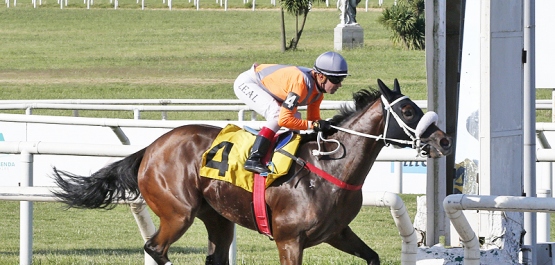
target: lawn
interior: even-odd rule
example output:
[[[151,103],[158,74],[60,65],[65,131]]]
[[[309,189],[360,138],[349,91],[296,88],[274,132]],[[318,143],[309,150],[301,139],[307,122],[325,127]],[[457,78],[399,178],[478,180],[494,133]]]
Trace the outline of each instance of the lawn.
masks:
[[[176,98],[233,99],[232,85],[235,77],[255,62],[279,63],[312,66],[314,59],[323,52],[333,49],[333,30],[340,18],[332,2],[328,8],[320,4],[310,13],[298,50],[282,53],[280,47],[279,10],[271,7],[255,11],[239,6],[224,12],[217,8],[196,10],[174,0],[174,10],[148,5],[147,10],[140,10],[134,2],[119,1],[121,9],[113,10],[107,2],[96,1],[92,9],[87,10],[78,2],[72,2],[67,8],[59,9],[56,2],[43,1],[43,5],[34,10],[29,3],[21,2],[14,8],[0,8],[0,43],[0,89],[3,99],[102,99]],[[35,203],[33,264],[137,264],[143,261],[142,240],[128,208],[122,206],[110,211],[63,210],[59,203]],[[351,75],[337,94],[326,99],[349,100],[353,92],[369,87],[376,88],[376,79],[380,78],[391,85],[394,78],[399,78],[405,93],[416,99],[425,99],[426,91],[424,52],[404,50],[391,44],[387,33],[376,21],[381,11],[372,8],[369,12],[360,11],[357,17],[365,32],[365,44],[363,48],[341,52],[349,62]],[[381,255],[383,264],[400,264],[401,239],[387,208],[364,207],[352,224],[353,230]],[[238,227],[238,264],[277,264],[279,259],[274,243],[256,232]],[[18,202],[0,202],[0,213],[4,217],[0,229],[0,264],[13,264],[18,262]],[[176,264],[203,264],[206,248],[206,234],[200,222],[196,222],[187,234],[171,247],[170,256]],[[363,264],[362,260],[340,252],[327,245],[322,245],[306,250],[304,264]],[[415,195],[403,195],[411,216],[415,214]],[[291,37],[294,19],[287,15],[287,35]],[[120,114],[93,112],[91,116],[114,117]]]
[[[66,210],[61,203],[34,203],[33,264],[141,264],[144,258],[142,250],[143,242],[137,226],[128,207],[124,205],[118,206],[112,210],[84,210],[72,209]],[[382,264],[400,264],[401,240],[389,209],[365,206],[357,217],[351,224],[351,228],[371,247],[381,255]],[[279,264],[277,249],[274,242],[256,232],[237,226],[237,264]],[[2,219],[0,226],[0,264],[17,264],[19,259],[19,202],[0,201],[0,215]],[[207,235],[201,221],[197,221],[181,239],[172,245],[169,256],[175,264],[203,264],[207,247]],[[365,264],[362,260],[335,249],[325,244],[305,250],[304,264]],[[400,195],[406,204],[410,216],[414,218],[416,211],[416,195]],[[158,223],[157,217],[150,212],[156,227]]]

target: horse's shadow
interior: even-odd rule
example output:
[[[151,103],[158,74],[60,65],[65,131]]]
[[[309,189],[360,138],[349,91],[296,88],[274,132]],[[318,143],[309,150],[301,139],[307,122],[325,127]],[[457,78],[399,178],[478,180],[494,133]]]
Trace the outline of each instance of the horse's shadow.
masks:
[[[33,250],[33,254],[44,255],[61,255],[65,256],[76,255],[97,256],[106,255],[133,255],[143,251],[141,248],[111,248],[107,249],[103,248],[85,248],[83,249],[57,249],[53,250],[45,249],[41,249]],[[174,253],[185,254],[207,254],[207,247],[173,247],[171,248]],[[0,251],[0,255],[10,255],[15,256],[19,255],[19,250],[15,251]]]

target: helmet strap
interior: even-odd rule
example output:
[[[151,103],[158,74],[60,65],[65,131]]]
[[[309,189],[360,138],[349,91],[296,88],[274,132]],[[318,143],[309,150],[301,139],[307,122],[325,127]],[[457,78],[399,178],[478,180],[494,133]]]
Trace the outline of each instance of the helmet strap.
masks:
[[[317,89],[322,93],[325,93],[325,90],[324,89],[320,84],[318,76],[319,73],[315,71],[313,71],[313,74]],[[327,78],[326,79],[322,84],[323,86],[328,81]]]

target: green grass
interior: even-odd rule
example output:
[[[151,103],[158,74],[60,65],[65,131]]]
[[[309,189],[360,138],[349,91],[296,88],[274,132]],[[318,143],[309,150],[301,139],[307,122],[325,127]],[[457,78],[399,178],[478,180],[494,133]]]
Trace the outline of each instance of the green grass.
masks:
[[[265,63],[275,62],[308,66],[312,66],[315,59],[322,52],[333,49],[333,30],[338,22],[338,13],[331,9],[318,9],[309,14],[307,24],[297,51],[282,53],[280,47],[279,11],[275,10],[255,12],[242,10],[217,11],[213,10],[156,10],[64,9],[44,8],[34,9],[18,8],[0,9],[0,37],[3,44],[0,48],[0,87],[3,92],[2,98],[22,99],[43,98],[235,98],[232,89],[233,80],[254,62]],[[359,12],[358,18],[365,31],[365,48],[341,52],[349,62],[351,75],[345,82],[342,91],[330,98],[339,100],[350,99],[351,93],[360,89],[375,85],[378,77],[391,84],[394,78],[399,78],[407,93],[418,99],[425,99],[425,72],[423,51],[408,51],[392,46],[384,29],[376,22],[379,11]],[[288,37],[292,36],[293,17],[287,15]]]
[[[280,43],[279,14],[277,9],[254,12],[247,10],[213,10],[175,9],[171,11],[164,9],[147,10],[98,8],[89,10],[78,8],[59,9],[53,8],[0,8],[0,23],[5,26],[0,29],[0,83],[1,99],[180,98],[235,99],[232,87],[234,79],[254,62],[265,63],[279,63],[311,66],[318,55],[327,50],[333,50],[333,30],[339,20],[335,8],[318,8],[309,14],[307,24],[297,51],[282,53]],[[370,87],[376,88],[376,79],[380,78],[389,84],[398,77],[405,93],[415,99],[424,99],[426,95],[424,51],[408,51],[392,45],[388,38],[388,34],[377,22],[378,10],[362,11],[357,15],[365,33],[365,44],[363,48],[341,52],[349,62],[351,75],[335,95],[326,97],[331,100],[350,100],[353,92]],[[169,113],[168,119],[194,119],[211,116],[217,119],[235,119],[235,114],[225,113]],[[81,111],[80,116],[131,118],[131,114],[119,112]],[[67,115],[68,111],[35,110],[33,114],[52,115]],[[292,37],[293,17],[287,16],[288,36]],[[159,113],[146,113],[142,119],[160,119]],[[326,116],[332,116],[335,112],[327,112]]]
[[[163,9],[168,10],[169,8],[167,0],[145,0],[145,9],[148,10]],[[228,0],[228,9],[252,10],[252,0],[249,0],[247,4],[240,0]],[[172,10],[183,9],[197,9],[192,0],[172,0]],[[118,9],[141,9],[141,1],[133,0],[119,0]],[[90,8],[93,9],[114,9],[114,0],[93,0],[93,3]],[[216,1],[208,1],[200,0],[200,9],[213,9],[224,10],[224,4]],[[63,5],[63,9],[80,8],[86,8],[86,3],[82,0],[68,0],[67,6]],[[37,8],[55,8],[59,9],[60,5],[57,0],[42,0],[42,5],[39,5],[39,1],[37,1]],[[255,9],[260,10],[275,9],[276,7],[268,0],[261,1],[257,0]],[[336,5],[336,1],[330,1],[329,7],[326,6],[325,1],[314,1],[313,6],[315,8],[326,8],[335,10]],[[32,8],[33,6],[31,1],[25,1],[17,0],[17,8]],[[378,0],[373,0],[368,3],[368,8],[379,8]],[[393,4],[394,0],[384,0],[384,6],[388,6]],[[364,2],[361,2],[357,8],[365,8]],[[12,9],[13,7],[13,0],[9,2]]]
[[[111,264],[115,265],[132,264],[142,264],[144,257],[142,250],[143,242],[136,224],[128,207],[122,205],[108,211],[102,210],[82,210],[74,209],[64,210],[63,205],[59,203],[34,203],[33,242],[33,264]],[[401,240],[388,208],[364,206],[350,226],[367,244],[380,254],[382,263],[387,265],[400,264]],[[275,244],[257,232],[237,226],[237,264],[280,264]],[[19,202],[0,201],[0,215],[3,219],[0,223],[0,264],[19,264]],[[169,255],[174,264],[204,264],[207,236],[203,224],[197,220],[185,235],[171,247]],[[305,250],[304,264],[319,264],[323,265],[340,264],[365,264],[361,259],[341,252],[324,243],[315,247]],[[406,206],[412,220],[416,212],[416,195],[400,195]],[[158,218],[151,213],[154,223],[158,226]],[[551,226],[555,227],[555,219],[551,217]],[[555,238],[555,231],[551,230],[551,239]]]
[[[333,49],[333,30],[339,21],[335,3],[331,2],[329,8],[320,2],[310,14],[297,51],[281,52],[280,43],[279,10],[271,7],[254,12],[247,8],[224,10],[220,8],[195,10],[194,8],[154,9],[143,10],[126,7],[116,10],[106,7],[99,0],[90,11],[78,5],[61,10],[50,6],[48,2],[34,10],[29,1],[19,2],[17,7],[0,8],[0,55],[0,99],[76,99],[119,98],[180,98],[235,99],[232,89],[233,80],[254,62],[265,63],[279,63],[312,66],[314,59],[322,52]],[[377,21],[381,10],[359,8],[357,18],[364,31],[364,48],[341,51],[348,61],[351,75],[336,94],[326,96],[327,100],[349,100],[353,92],[369,87],[376,88],[376,79],[380,78],[389,84],[398,77],[404,93],[414,99],[427,99],[425,51],[409,51],[393,45],[389,39],[389,34]],[[191,119],[208,116],[205,113],[195,114],[169,114],[169,119]],[[287,15],[286,20],[288,39],[293,36],[294,17]],[[118,113],[96,112],[83,112],[90,116],[120,117]],[[538,121],[551,121],[551,111],[539,111]],[[539,89],[537,98],[550,98],[550,91]],[[35,114],[66,115],[50,111],[36,111]],[[141,117],[159,119],[158,113]],[[229,119],[233,117],[215,115],[219,119]]]
[[[100,210],[80,210],[74,209],[64,210],[61,203],[34,203],[33,264],[140,264],[144,258],[142,250],[143,242],[136,224],[128,207],[121,205],[110,211]],[[352,229],[371,247],[381,255],[383,264],[400,264],[401,239],[391,216],[389,208],[363,207],[362,211],[351,224]],[[237,264],[280,264],[275,244],[257,232],[237,227]],[[19,259],[19,202],[0,201],[0,215],[2,219],[0,226],[0,264],[17,264]],[[207,242],[207,235],[201,221],[197,221],[179,241],[172,245],[169,256],[176,264],[204,264]],[[304,264],[365,264],[362,260],[335,249],[325,244],[305,250]],[[414,217],[416,210],[416,195],[400,195],[404,200],[410,216]],[[158,218],[151,213],[156,226],[158,225]]]
[[[92,10],[85,10],[78,1],[62,11],[50,0],[40,7],[32,10],[29,3],[19,1],[17,8],[0,8],[0,55],[0,90],[2,99],[173,98],[235,98],[232,89],[234,78],[255,62],[281,63],[310,66],[320,53],[333,49],[333,30],[339,21],[334,2],[330,8],[319,6],[311,13],[297,51],[282,53],[280,47],[279,12],[275,9],[253,12],[245,8],[225,11],[219,10],[196,10],[184,7],[178,9],[179,2],[174,2],[174,11],[149,6],[148,10],[139,10],[133,2],[120,2],[121,8],[113,11],[105,2],[96,1]],[[142,247],[143,243],[134,220],[126,207],[118,207],[111,211],[61,210],[58,203],[35,203],[34,240],[34,264],[140,264],[143,259]],[[349,62],[351,75],[337,94],[326,99],[350,100],[352,92],[375,85],[378,77],[391,84],[394,78],[399,78],[406,93],[417,99],[425,99],[424,51],[408,51],[392,46],[384,29],[376,21],[380,11],[359,12],[358,19],[365,31],[365,47],[342,52]],[[388,209],[364,207],[361,213],[353,222],[351,227],[381,255],[384,264],[399,264],[401,240]],[[275,244],[256,232],[238,228],[238,264],[278,264],[279,260]],[[16,264],[18,260],[18,202],[0,202],[0,213],[3,218],[0,229],[0,264]],[[206,234],[200,222],[196,222],[187,234],[172,247],[170,256],[176,264],[203,264],[206,248]],[[306,250],[305,264],[364,264],[360,259],[340,252],[327,245],[322,245]],[[80,115],[107,117],[122,115],[109,112],[88,112],[80,111]],[[406,199],[412,217],[415,211],[415,197],[407,194]],[[288,38],[292,36],[293,17],[287,16]],[[35,111],[34,114],[53,114],[53,111]],[[190,118],[169,113],[171,118]],[[69,115],[67,111],[59,111],[57,115]]]

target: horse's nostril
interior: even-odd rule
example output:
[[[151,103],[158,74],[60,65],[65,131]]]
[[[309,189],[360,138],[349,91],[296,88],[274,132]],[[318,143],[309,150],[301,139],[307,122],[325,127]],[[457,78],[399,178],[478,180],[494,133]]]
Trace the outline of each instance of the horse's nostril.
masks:
[[[451,143],[451,141],[447,138],[443,138],[440,140],[440,144],[443,148],[447,148],[450,147]]]

